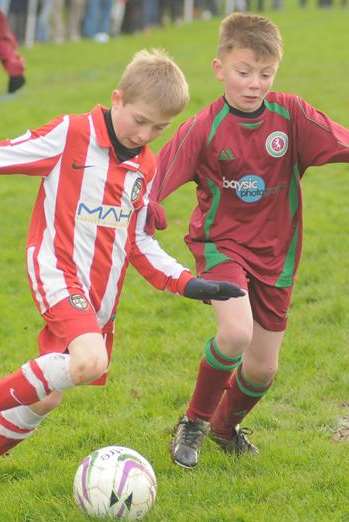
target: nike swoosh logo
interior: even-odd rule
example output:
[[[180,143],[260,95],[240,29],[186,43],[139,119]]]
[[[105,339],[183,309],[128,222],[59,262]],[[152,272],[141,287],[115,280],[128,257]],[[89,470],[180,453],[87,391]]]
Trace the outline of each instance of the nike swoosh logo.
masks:
[[[72,166],[73,169],[81,169],[90,168],[94,166],[92,165],[83,165],[76,163],[78,162],[73,161],[71,166]]]
[[[23,403],[16,397],[14,388],[10,388],[9,392],[12,397],[18,404],[23,405]]]

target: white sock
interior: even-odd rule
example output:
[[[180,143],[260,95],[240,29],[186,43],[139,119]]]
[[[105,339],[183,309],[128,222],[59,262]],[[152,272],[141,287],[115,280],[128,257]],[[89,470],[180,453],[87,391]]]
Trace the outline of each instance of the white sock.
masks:
[[[44,419],[48,415],[38,415],[28,406],[23,405],[1,412],[1,415],[7,420],[12,423],[19,428],[25,429],[32,430],[38,426]]]
[[[21,366],[22,371],[27,381],[35,388],[38,398],[41,400],[47,396],[49,391],[61,391],[73,387],[74,383],[70,374],[70,360],[71,356],[67,354],[55,353],[49,353],[39,357],[33,361],[30,361]],[[43,375],[40,376],[33,368],[33,363],[36,363],[39,367]]]

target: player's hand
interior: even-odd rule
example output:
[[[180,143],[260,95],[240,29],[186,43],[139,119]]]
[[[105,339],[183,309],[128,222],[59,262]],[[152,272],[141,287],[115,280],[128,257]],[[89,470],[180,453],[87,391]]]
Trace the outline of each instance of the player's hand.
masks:
[[[223,301],[232,298],[242,297],[246,294],[244,290],[237,286],[228,282],[220,281],[210,281],[197,277],[199,278],[194,278],[189,281],[184,289],[183,295],[189,298],[201,300],[216,300]]]
[[[167,222],[165,210],[160,204],[155,201],[150,200],[148,204],[147,211],[146,223],[144,229],[147,234],[153,236],[157,230],[164,230],[167,226]]]

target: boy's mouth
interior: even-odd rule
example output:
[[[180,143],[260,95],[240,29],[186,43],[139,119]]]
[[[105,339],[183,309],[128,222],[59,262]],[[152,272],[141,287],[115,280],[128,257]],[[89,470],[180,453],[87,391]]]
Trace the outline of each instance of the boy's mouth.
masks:
[[[257,96],[244,96],[244,99],[248,100],[246,101],[254,102],[259,100],[259,97]]]
[[[143,146],[143,145],[130,139],[127,140],[128,143],[128,147],[131,148],[135,148]]]

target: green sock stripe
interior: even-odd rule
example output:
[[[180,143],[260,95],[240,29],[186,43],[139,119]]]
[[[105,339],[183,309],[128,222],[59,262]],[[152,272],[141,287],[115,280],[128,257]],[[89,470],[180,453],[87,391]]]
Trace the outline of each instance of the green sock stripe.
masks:
[[[231,361],[233,364],[226,364],[222,362],[217,359],[212,351],[211,347],[212,339],[209,339],[205,346],[204,352],[205,356],[207,362],[212,368],[224,371],[230,372],[236,368],[241,362],[242,355],[235,358],[233,363],[233,358],[222,357],[222,359]]]
[[[242,354],[238,354],[240,355],[234,357],[230,357],[222,353],[219,348],[216,338],[213,338],[212,341],[214,348],[215,351],[220,357],[221,358],[229,362],[236,363],[240,363],[242,359]]]
[[[259,392],[251,390],[245,387],[241,382],[238,372],[236,374],[236,380],[239,388],[241,392],[250,397],[256,398],[260,398],[261,397],[266,393],[267,389],[263,389],[265,390]]]

